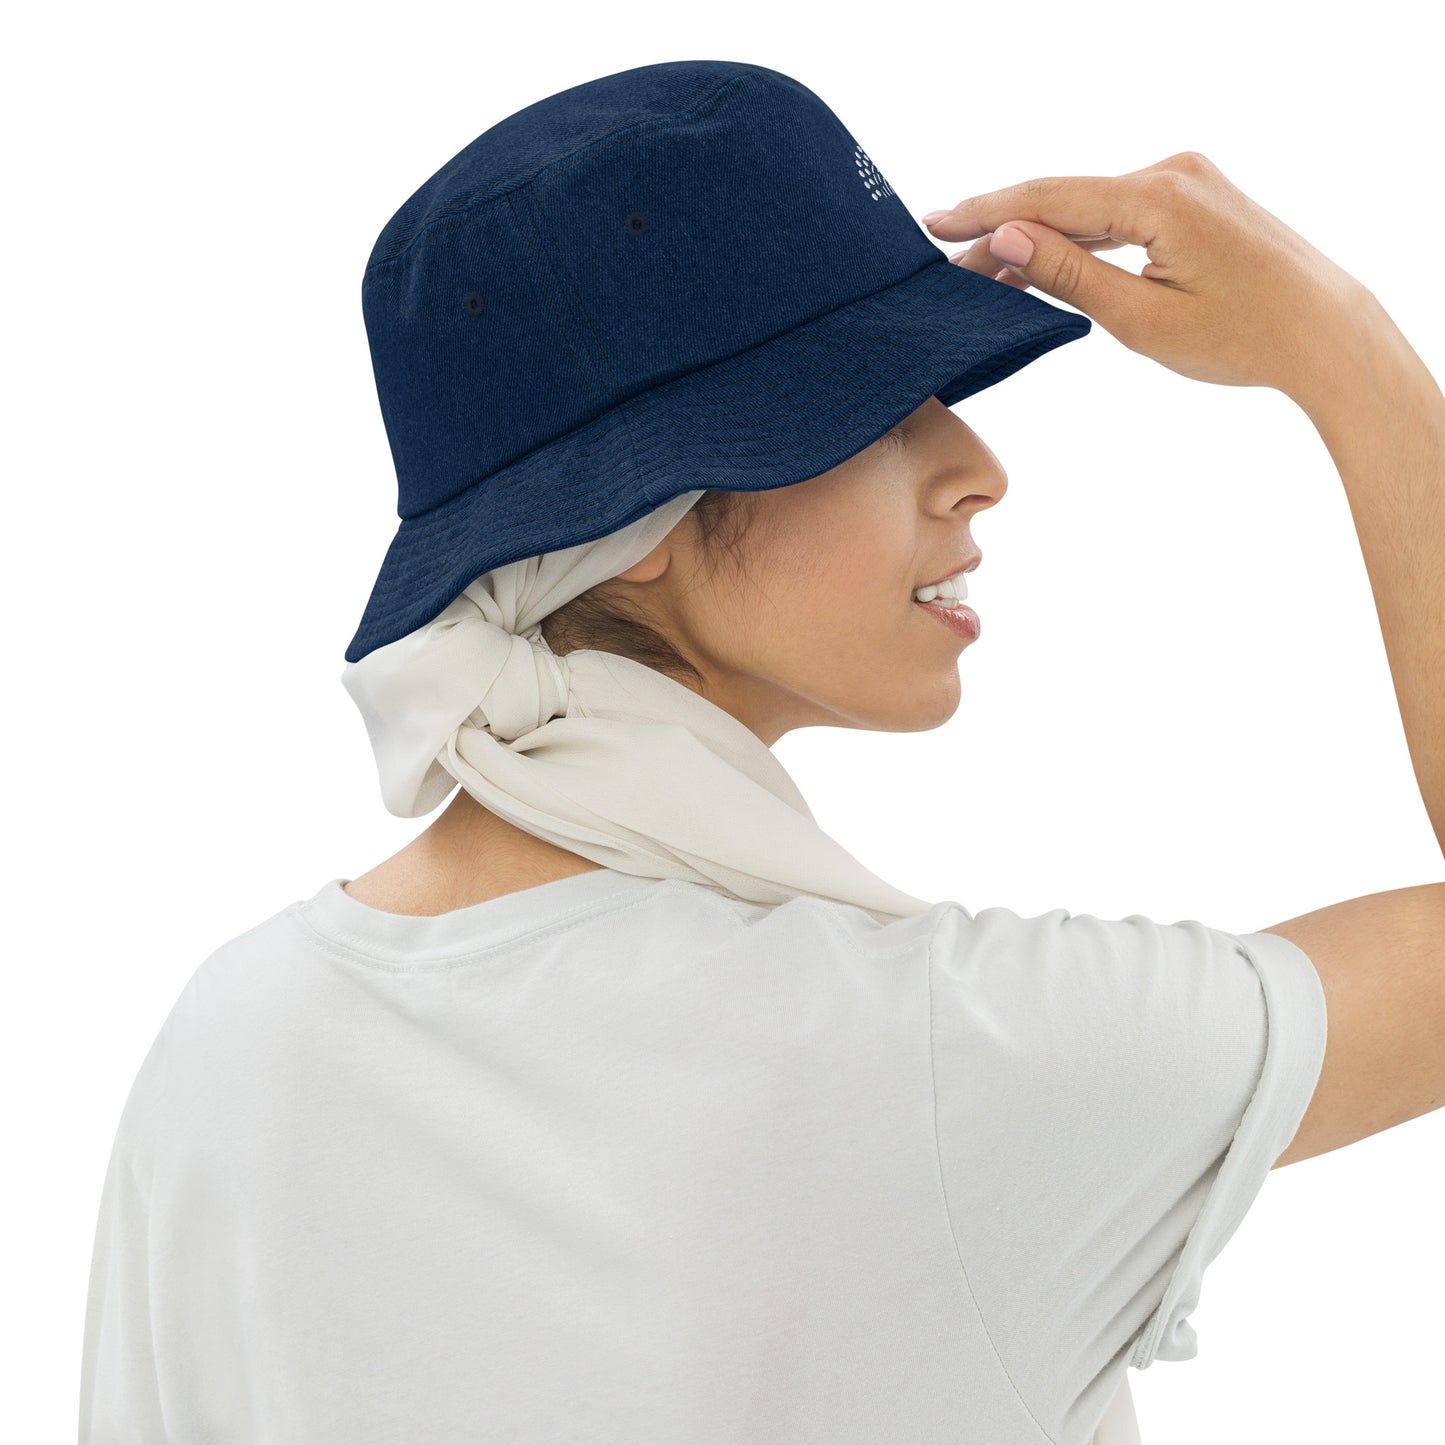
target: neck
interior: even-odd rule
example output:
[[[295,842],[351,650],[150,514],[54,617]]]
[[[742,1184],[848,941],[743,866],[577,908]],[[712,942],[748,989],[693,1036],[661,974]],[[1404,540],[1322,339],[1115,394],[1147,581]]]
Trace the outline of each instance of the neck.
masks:
[[[440,874],[498,877],[502,872],[517,871],[527,874],[558,870],[558,876],[595,869],[602,866],[518,827],[483,806],[462,788],[435,822],[414,841],[421,857],[429,861]]]
[[[598,864],[516,827],[481,805],[462,789],[442,814],[425,830],[393,856],[345,886],[348,893],[385,911],[413,914],[440,914],[547,882],[602,868]]]

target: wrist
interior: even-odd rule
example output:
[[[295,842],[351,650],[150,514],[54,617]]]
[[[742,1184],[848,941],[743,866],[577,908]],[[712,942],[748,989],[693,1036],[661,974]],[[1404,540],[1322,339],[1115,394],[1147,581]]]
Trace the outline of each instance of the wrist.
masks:
[[[1311,333],[1300,373],[1282,390],[1299,405],[1327,443],[1342,439],[1360,425],[1379,422],[1423,381],[1438,396],[1438,389],[1423,362],[1372,292],[1352,280],[1351,288],[1332,312],[1328,322]]]

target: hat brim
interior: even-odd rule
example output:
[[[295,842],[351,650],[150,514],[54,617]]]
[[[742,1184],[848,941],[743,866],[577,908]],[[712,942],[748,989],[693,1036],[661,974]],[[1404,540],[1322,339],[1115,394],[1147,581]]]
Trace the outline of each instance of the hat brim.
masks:
[[[345,658],[351,664],[433,620],[478,576],[511,562],[578,545],[615,532],[683,492],[701,490],[762,491],[806,481],[848,460],[933,396],[949,406],[1012,375],[1031,361],[1092,329],[1090,318],[951,262],[941,252],[912,276],[729,358],[650,390],[507,466],[435,508],[399,523]],[[538,497],[546,498],[547,526],[539,525]]]

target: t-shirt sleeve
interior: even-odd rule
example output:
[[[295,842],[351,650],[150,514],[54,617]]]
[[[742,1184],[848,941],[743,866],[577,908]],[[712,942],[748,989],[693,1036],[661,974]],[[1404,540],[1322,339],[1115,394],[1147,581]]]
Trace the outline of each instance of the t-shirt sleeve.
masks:
[[[152,1166],[145,1140],[154,1132],[156,1107],[165,1072],[167,1036],[162,1028],[141,1065],[122,1110],[104,1176],[93,1242],[83,1336],[80,1381],[79,1445],[104,1445],[121,1440],[162,1441],[169,1438],[163,1410],[152,1324]]]
[[[946,1205],[966,1283],[1001,1360],[1023,1399],[1067,1439],[1071,1412],[1103,1405],[1127,1367],[1195,1357],[1198,1339],[1188,1317],[1199,1301],[1204,1271],[1230,1239],[1300,1124],[1321,1069],[1326,1039],[1326,1004],[1318,975],[1304,951],[1277,934],[1223,932],[1189,919],[1165,925],[1138,914],[1114,921],[1057,909],[1032,918],[998,906],[973,914],[953,903],[940,910],[930,960],[931,1034],[938,1142]]]

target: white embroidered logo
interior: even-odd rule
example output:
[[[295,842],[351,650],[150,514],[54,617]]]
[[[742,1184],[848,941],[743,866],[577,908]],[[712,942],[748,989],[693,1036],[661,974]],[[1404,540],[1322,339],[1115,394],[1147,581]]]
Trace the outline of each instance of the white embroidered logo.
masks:
[[[855,143],[855,163],[858,169],[859,175],[875,201],[894,193],[892,189],[862,148]]]

